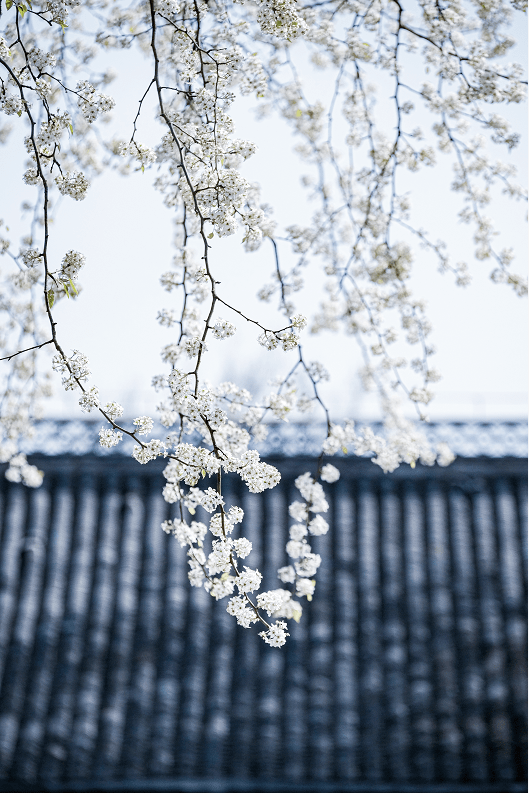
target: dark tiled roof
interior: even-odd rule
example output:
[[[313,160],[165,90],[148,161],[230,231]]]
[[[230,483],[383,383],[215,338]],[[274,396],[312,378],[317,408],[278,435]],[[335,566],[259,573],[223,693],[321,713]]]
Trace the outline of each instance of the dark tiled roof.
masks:
[[[526,460],[457,460],[449,469],[402,467],[388,476],[367,460],[338,460],[343,479],[329,487],[331,532],[315,539],[323,559],[314,598],[282,651],[267,647],[253,630],[240,629],[221,603],[187,584],[185,551],[159,528],[172,509],[161,498],[160,463],[141,467],[128,458],[85,457],[35,459],[47,473],[43,487],[34,491],[1,480],[0,495],[0,790],[32,790],[311,791],[416,791],[522,791],[525,760],[525,556]],[[226,494],[245,508],[247,533],[255,548],[248,562],[263,571],[267,588],[277,587],[276,568],[286,563],[284,547],[294,477],[311,466],[310,460],[292,459],[277,462],[284,475],[280,486],[259,496],[246,493],[227,477]]]

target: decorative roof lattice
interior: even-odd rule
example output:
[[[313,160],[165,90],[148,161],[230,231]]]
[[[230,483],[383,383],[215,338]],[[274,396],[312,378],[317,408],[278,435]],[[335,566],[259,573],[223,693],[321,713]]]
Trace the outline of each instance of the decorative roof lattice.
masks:
[[[446,421],[422,425],[431,444],[446,442],[458,457],[527,457],[528,428],[526,421],[467,421],[461,422]],[[99,447],[98,433],[101,423],[93,420],[56,420],[46,419],[37,423],[34,437],[25,443],[23,449],[27,454],[38,453],[53,456],[60,455],[111,454],[130,455],[130,443],[123,442],[111,451]],[[319,456],[322,441],[325,436],[324,425],[285,423],[269,425],[269,433],[266,440],[255,445],[263,457]],[[167,432],[166,428],[154,425],[153,437],[163,437]],[[369,423],[375,433],[380,433],[383,428],[382,422]],[[363,427],[365,423],[360,422],[358,426]]]

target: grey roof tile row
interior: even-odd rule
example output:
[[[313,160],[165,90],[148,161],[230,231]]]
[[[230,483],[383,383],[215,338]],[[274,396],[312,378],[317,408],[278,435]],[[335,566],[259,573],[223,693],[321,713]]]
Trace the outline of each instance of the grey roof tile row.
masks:
[[[522,460],[459,460],[447,469],[403,468],[386,477],[367,460],[338,460],[343,478],[329,489],[331,531],[312,543],[323,558],[314,598],[282,651],[265,646],[255,630],[244,631],[206,592],[188,587],[184,550],[159,527],[173,509],[161,499],[160,465],[140,467],[126,458],[107,460],[83,457],[36,460],[47,471],[43,487],[34,491],[3,481],[0,491],[0,789],[97,789],[245,790],[408,790],[423,791],[442,783],[454,790],[523,790],[525,743],[526,462]],[[267,588],[277,587],[276,568],[286,563],[284,548],[294,476],[310,467],[310,460],[279,460],[284,479],[275,490],[252,496],[227,476],[226,499],[244,506],[246,534],[254,545],[248,563],[263,571]]]

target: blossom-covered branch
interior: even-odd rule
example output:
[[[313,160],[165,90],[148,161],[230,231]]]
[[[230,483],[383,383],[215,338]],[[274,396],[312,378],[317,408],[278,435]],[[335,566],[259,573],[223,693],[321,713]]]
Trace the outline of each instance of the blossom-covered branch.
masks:
[[[313,598],[320,559],[316,538],[327,532],[325,484],[332,487],[340,471],[325,460],[340,451],[368,454],[386,473],[403,464],[448,465],[454,457],[445,445],[432,449],[420,427],[404,417],[399,399],[411,400],[423,422],[438,378],[426,303],[411,290],[416,243],[463,287],[471,281],[469,263],[453,260],[448,244],[417,224],[402,175],[434,167],[439,158],[451,159],[454,172],[453,190],[462,197],[461,221],[472,226],[476,259],[492,263],[491,278],[525,295],[526,285],[511,269],[512,251],[495,247],[495,227],[484,211],[497,187],[515,201],[525,197],[512,166],[490,160],[487,142],[512,149],[520,139],[493,105],[521,102],[526,92],[520,67],[503,59],[511,46],[508,21],[523,10],[520,1],[422,0],[416,6],[397,0],[326,0],[305,4],[291,0],[88,0],[35,0],[31,2],[0,1],[0,111],[10,120],[0,126],[2,144],[11,130],[24,143],[27,160],[19,172],[34,196],[20,250],[8,239],[9,216],[0,224],[0,250],[8,264],[0,301],[4,376],[0,398],[0,461],[8,463],[6,477],[36,488],[43,474],[28,462],[19,447],[38,417],[42,398],[51,395],[49,367],[61,376],[63,389],[77,393],[80,410],[101,414],[100,444],[107,449],[132,439],[131,455],[141,464],[165,457],[163,499],[176,506],[178,517],[162,525],[188,552],[190,583],[228,601],[227,611],[245,628],[260,624],[263,640],[282,647],[288,635],[288,620],[302,617],[301,598]],[[87,256],[72,248],[55,258],[49,243],[61,199],[76,201],[78,212],[94,178],[110,168],[123,173],[156,169],[155,187],[174,216],[174,259],[160,281],[171,305],[159,309],[157,320],[169,336],[160,354],[165,368],[152,382],[161,399],[155,409],[166,435],[146,440],[154,428],[156,412],[126,422],[124,406],[101,397],[85,353],[70,349],[55,315],[58,302],[91,299],[80,284]],[[252,552],[240,505],[226,505],[221,487],[224,476],[238,476],[253,494],[275,487],[281,475],[252,447],[266,436],[269,416],[279,421],[314,410],[326,428],[315,470],[301,473],[295,483],[301,497],[290,505],[291,526],[278,588],[261,592],[262,574],[244,562]],[[291,126],[306,173],[302,181],[316,209],[306,225],[277,224],[259,188],[244,177],[240,168],[256,151],[255,143],[237,137],[230,109],[238,95],[255,95],[262,113],[277,113]],[[378,391],[385,417],[385,431],[381,436],[348,420],[336,422],[319,386],[330,377],[325,361],[311,361],[309,333],[340,330],[356,339],[364,357],[363,382]],[[270,252],[272,276],[259,290],[262,301],[276,300],[281,319],[274,328],[219,286],[216,239],[238,234],[249,254],[262,246]],[[245,331],[275,359],[278,377],[253,397],[242,385],[229,382],[210,384],[204,378],[204,361],[218,343],[234,346]],[[144,75],[127,139],[105,138],[101,124],[116,108],[107,90],[113,75],[100,69],[104,54],[132,48],[142,54]],[[328,103],[308,99],[297,63],[307,57],[328,76]],[[305,273],[318,264],[326,297],[311,318],[303,303]],[[151,146],[140,140],[143,118],[155,96],[159,138]],[[381,124],[373,79],[389,87],[390,100]],[[432,118],[432,140],[416,123]],[[53,347],[51,367],[40,357]]]

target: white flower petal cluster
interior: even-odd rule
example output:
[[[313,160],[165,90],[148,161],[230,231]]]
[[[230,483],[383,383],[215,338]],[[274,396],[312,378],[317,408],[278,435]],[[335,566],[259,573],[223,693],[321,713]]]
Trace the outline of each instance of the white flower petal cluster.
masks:
[[[328,483],[333,483],[337,481],[340,477],[340,471],[334,466],[330,464],[325,464],[322,468],[320,476],[322,480]]]
[[[94,386],[87,390],[82,395],[79,400],[79,405],[81,409],[85,412],[90,413],[93,409],[97,409],[100,405],[99,397],[99,393],[98,388]]]
[[[179,519],[164,521],[162,524],[162,528],[165,533],[172,534],[183,548],[187,545],[202,544],[207,533],[207,529],[206,525],[200,522],[194,521],[189,525],[184,521]]]
[[[78,201],[84,200],[87,191],[90,184],[82,172],[69,172],[64,175],[56,176],[55,182],[59,190],[63,195],[67,195]]]
[[[234,335],[237,329],[232,324],[225,320],[219,318],[215,323],[213,327],[213,334],[215,338],[219,339],[223,339],[228,338]]]
[[[295,568],[297,576],[304,577],[310,577],[315,575],[321,563],[321,555],[310,553],[305,553],[299,562],[295,562]]]
[[[85,265],[86,261],[85,255],[73,250],[69,250],[65,255],[61,263],[61,268],[55,277],[60,281],[66,283],[70,281],[77,281],[80,270]]]
[[[134,426],[138,428],[136,431],[138,435],[144,435],[148,434],[152,431],[154,424],[153,419],[147,416],[142,416],[135,418],[132,422]]]
[[[87,122],[92,123],[101,115],[110,111],[115,106],[115,102],[112,97],[101,93],[97,93],[93,85],[86,80],[78,82],[75,90],[78,95],[78,106]]]
[[[67,112],[60,112],[55,114],[50,115],[49,120],[43,121],[35,140],[36,145],[39,153],[46,155],[50,155],[54,150],[57,144],[60,144],[65,132],[71,127],[72,121],[70,114]],[[34,146],[33,142],[29,136],[25,141],[27,151],[31,158],[35,160]],[[43,163],[46,164],[46,158]]]
[[[292,539],[287,542],[286,546],[286,550],[289,557],[296,559],[302,557],[311,553],[311,547],[303,538],[300,540],[296,540]]]
[[[229,573],[232,566],[232,555],[234,548],[234,544],[231,538],[213,540],[212,550],[207,559],[207,567],[210,575],[215,575],[219,573]]]
[[[286,641],[286,637],[290,635],[286,629],[287,625],[284,621],[278,620],[266,631],[260,632],[259,634],[267,644],[273,647],[280,647],[284,645]]]
[[[313,512],[326,512],[329,508],[321,485],[313,479],[309,472],[306,473],[296,478],[295,485],[307,503],[309,510]]]
[[[232,594],[235,587],[235,577],[224,574],[219,578],[211,579],[204,583],[204,587],[209,594],[217,600],[221,599]]]
[[[113,420],[120,418],[123,414],[124,410],[122,406],[114,401],[106,403],[103,407],[104,412]]]
[[[240,594],[252,592],[259,588],[262,579],[262,575],[258,570],[254,570],[246,566],[245,565],[244,571],[239,574],[236,580],[236,585]]]
[[[37,47],[32,47],[28,53],[28,59],[33,66],[37,69],[39,73],[54,71],[53,70],[56,64],[56,56],[50,52],[45,52]]]
[[[118,148],[118,154],[124,157],[130,157],[134,160],[137,161],[142,169],[154,163],[157,158],[156,152],[151,148],[135,141],[125,144],[127,143],[121,143]]]
[[[5,60],[6,60],[11,57],[11,51],[10,51],[6,41],[3,36],[0,36],[0,57]]]
[[[296,11],[296,3],[292,0],[261,0],[258,12],[257,18],[263,32],[274,35],[291,41],[308,31],[308,27],[303,19]]]
[[[324,442],[322,448],[324,453],[328,455],[334,455],[340,450],[347,450],[348,444],[352,443],[356,437],[354,430],[354,422],[348,421],[343,428],[339,425],[333,424],[329,435]]]
[[[156,0],[155,5],[156,12],[161,15],[165,17],[172,17],[179,13],[181,9],[181,5],[174,0]]]
[[[145,464],[161,455],[166,456],[166,444],[162,441],[158,439],[154,439],[143,445],[144,446],[135,445],[133,448],[132,455],[136,460],[142,464]]]
[[[270,616],[272,616],[282,609],[284,602],[291,600],[291,593],[285,590],[278,589],[261,593],[257,595],[257,604],[258,608],[264,610]]]
[[[164,477],[171,483],[177,483],[183,480],[188,485],[196,485],[203,476],[207,474],[208,476],[217,472],[220,467],[220,461],[209,451],[201,447],[196,447],[191,444],[179,444],[174,448],[173,458],[168,463],[164,471]]]
[[[55,355],[52,362],[52,368],[59,373],[63,374],[62,383],[66,391],[80,389],[80,384],[86,381],[91,374],[88,368],[89,362],[87,357],[78,350],[74,350],[72,356],[66,358],[59,354]]]
[[[218,537],[230,534],[233,530],[236,524],[242,522],[244,516],[244,512],[240,507],[232,506],[227,512],[223,511],[215,514],[211,517],[209,529],[212,534]],[[251,551],[251,543],[244,538],[236,541],[236,551],[237,555],[243,558]],[[248,549],[246,554],[244,549]]]
[[[24,109],[24,104],[21,98],[15,94],[9,93],[2,87],[0,94],[0,109],[7,115],[16,115],[21,116]]]
[[[121,441],[123,437],[123,433],[106,428],[101,428],[99,431],[99,441],[100,445],[104,448],[110,448],[117,445]]]
[[[296,595],[299,597],[306,597],[309,601],[311,600],[315,590],[315,581],[307,578],[299,577],[301,578],[296,578]]]
[[[28,463],[25,455],[20,453],[9,459],[9,466],[5,473],[5,478],[12,482],[16,483],[21,482],[29,487],[36,488],[42,484],[44,474],[35,466]]]
[[[250,628],[252,624],[258,621],[258,617],[253,609],[248,606],[248,601],[243,597],[239,595],[232,598],[230,600],[227,607],[227,611],[230,615],[235,616],[239,625],[246,628]]]
[[[307,526],[302,523],[296,523],[290,527],[289,531],[289,535],[292,540],[298,541],[302,541],[307,534]]]
[[[253,450],[244,453],[233,470],[237,470],[241,478],[246,484],[251,493],[258,493],[262,492],[266,489],[271,489],[277,485],[281,478],[280,472],[274,467],[261,461],[257,451]]]
[[[206,344],[198,337],[196,337],[185,339],[183,346],[188,357],[192,358],[197,356],[201,350],[205,352],[207,348]]]
[[[371,453],[373,462],[378,465],[386,472],[394,471],[403,461],[413,466],[419,461],[425,465],[432,465],[437,461],[440,465],[449,463],[455,459],[446,444],[438,446],[437,453],[432,447],[423,431],[411,422],[402,416],[399,402],[386,403],[387,416],[385,424],[386,438],[375,434],[371,428],[367,427],[356,433],[353,422],[347,422],[345,428],[333,424],[329,436],[324,443],[324,452],[332,455],[341,447],[345,452],[350,444],[357,454]]]
[[[233,541],[233,545],[232,546],[236,554],[240,558],[246,558],[250,553],[252,549],[252,543],[246,538],[242,537]]]
[[[204,491],[200,491],[196,488],[191,489],[197,500],[197,503],[201,506],[208,512],[214,512],[217,508],[219,506],[224,504],[224,500],[220,494],[215,490],[210,487]]]
[[[200,587],[204,584],[205,574],[204,569],[206,560],[204,552],[200,548],[196,548],[193,546],[188,551],[188,564],[190,568],[188,572],[188,576],[191,586]]]
[[[296,573],[294,567],[290,565],[283,567],[278,570],[278,576],[280,580],[284,583],[294,583],[296,579]]]
[[[276,418],[283,421],[288,421],[287,417],[296,405],[296,393],[293,391],[281,394],[271,394],[268,398],[268,405],[274,416]]]
[[[315,536],[322,535],[327,533],[329,529],[329,525],[327,521],[320,515],[316,515],[308,524],[308,530],[311,535]]]

